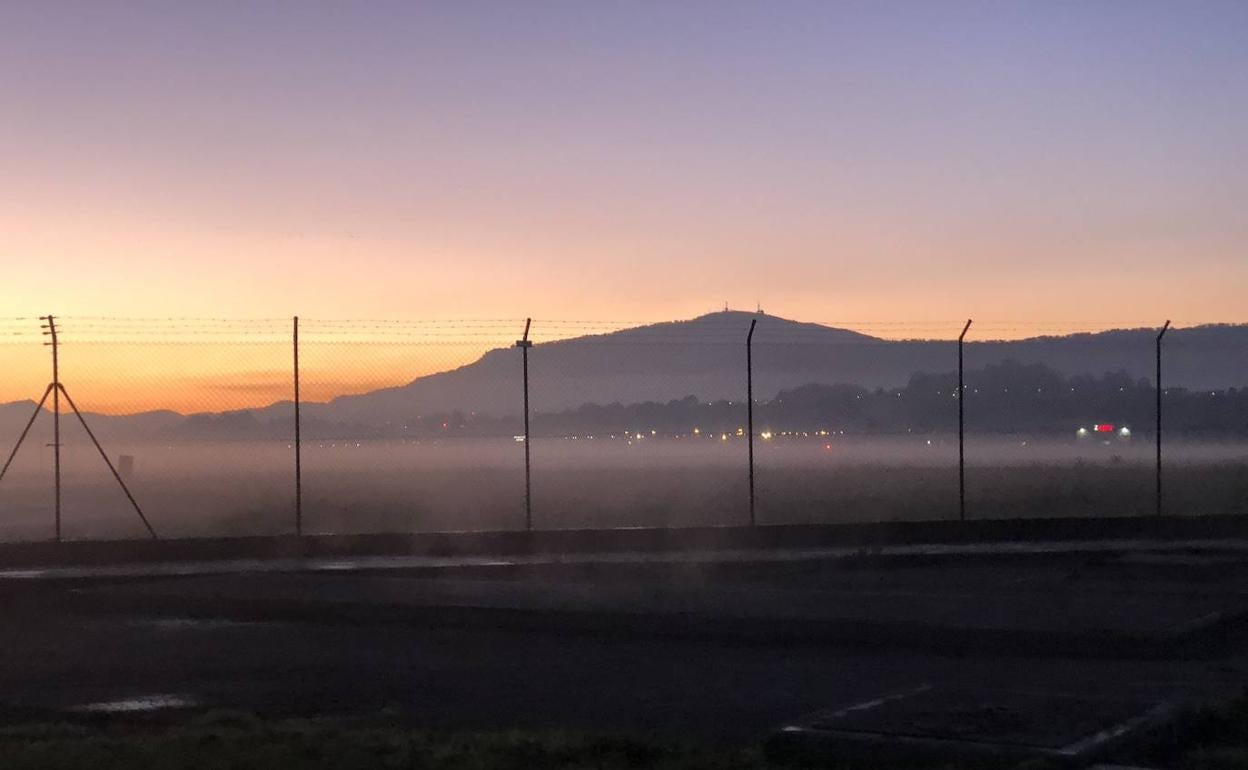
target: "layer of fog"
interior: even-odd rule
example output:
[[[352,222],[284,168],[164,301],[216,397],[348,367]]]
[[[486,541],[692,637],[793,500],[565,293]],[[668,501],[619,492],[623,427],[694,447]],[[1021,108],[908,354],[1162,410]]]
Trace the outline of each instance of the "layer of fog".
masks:
[[[451,439],[439,441],[306,442],[303,451],[305,522],[311,532],[474,530],[514,529],[523,525],[524,444],[510,439]],[[745,438],[736,436],[634,437],[534,440],[532,447],[535,522],[541,528],[743,524],[748,510]],[[758,438],[755,443],[759,521],[770,523],[950,518],[957,515],[957,436],[868,438],[832,436]],[[294,450],[289,443],[198,443],[110,445],[114,463],[124,454],[134,459],[126,479],[146,514],[164,537],[285,533],[293,528]],[[978,517],[1124,515],[1151,512],[1153,446],[1147,439],[1095,438],[1039,441],[1016,438],[968,436],[968,503]],[[1177,514],[1231,513],[1248,510],[1248,493],[1239,480],[1248,468],[1248,443],[1167,443],[1167,501]],[[67,538],[141,537],[145,532],[92,445],[74,441],[63,448],[63,526]],[[52,449],[33,442],[25,447],[0,485],[0,539],[44,539],[52,535]]]

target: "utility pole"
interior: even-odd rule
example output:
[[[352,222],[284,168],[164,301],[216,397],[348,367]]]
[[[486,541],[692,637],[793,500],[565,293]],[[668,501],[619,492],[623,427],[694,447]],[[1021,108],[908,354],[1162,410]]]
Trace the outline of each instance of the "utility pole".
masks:
[[[752,375],[752,340],[758,318],[752,318],[746,341],[747,385],[747,422],[749,477],[749,522],[751,527],[756,525],[755,470],[754,465],[754,432],[753,413],[754,405]]]
[[[1162,363],[1161,348],[1162,340],[1170,326],[1171,322],[1168,318],[1156,337],[1155,353],[1156,367],[1155,434],[1156,468],[1155,511],[1157,516],[1161,516],[1163,512],[1162,479]]]
[[[56,543],[62,541],[61,489],[60,393],[61,387],[59,376],[59,344],[54,315],[50,315],[40,318],[43,322],[43,334],[50,337],[50,341],[43,344],[52,348],[53,376],[52,385],[53,407],[53,433],[55,492],[54,514],[55,518],[54,530]]]
[[[525,468],[525,515],[526,531],[532,531],[531,467],[530,456],[530,417],[529,392],[528,353],[533,344],[529,337],[532,318],[527,318],[522,339],[515,342],[515,346],[521,349],[522,353],[523,379],[523,411]]]
[[[958,339],[958,390],[957,394],[959,430],[958,434],[959,466],[959,521],[965,521],[966,517],[965,487],[964,424],[964,399],[965,395],[964,382],[964,360],[963,351],[964,339],[972,323],[972,319],[968,319]]]
[[[299,352],[299,317],[294,315],[293,320],[294,415],[295,463],[295,523],[297,536],[302,536],[303,531],[302,522],[301,444],[300,379]]]
[[[52,340],[43,344],[52,348],[53,362],[53,377],[24,428],[4,465],[0,470],[0,480],[2,480],[47,400],[49,393],[53,396],[54,437],[55,509],[55,541],[60,542],[62,538],[61,515],[61,475],[60,452],[60,395],[64,397],[106,465],[134,509],[152,539],[157,539],[156,533],[137,502],[65,387],[59,380],[59,342],[54,316],[41,317],[43,334]]]

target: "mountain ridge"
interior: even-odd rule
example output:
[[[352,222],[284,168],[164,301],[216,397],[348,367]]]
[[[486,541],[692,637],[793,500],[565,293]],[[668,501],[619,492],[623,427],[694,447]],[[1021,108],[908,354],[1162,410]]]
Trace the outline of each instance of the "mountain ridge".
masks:
[[[531,402],[533,411],[556,412],[589,403],[664,402],[693,395],[705,401],[743,399],[745,391],[745,339],[751,320],[758,320],[753,346],[755,398],[766,401],[780,391],[810,384],[852,384],[872,388],[900,387],[916,372],[938,373],[956,370],[956,340],[892,340],[830,326],[741,311],[721,311],[682,321],[669,321],[540,343],[530,349]],[[497,348],[460,367],[412,379],[405,384],[303,405],[304,421],[360,426],[368,429],[389,428],[426,415],[456,411],[501,416],[517,415],[521,410],[520,353],[512,348]],[[965,348],[967,369],[1002,360],[1041,364],[1068,375],[1098,375],[1121,371],[1134,378],[1152,378],[1155,329],[1121,329],[1010,340],[968,340]],[[1248,324],[1215,324],[1171,330],[1165,339],[1166,383],[1173,387],[1218,388],[1248,384]],[[186,415],[161,410],[125,415],[88,414],[89,420],[107,434],[136,435],[170,429],[188,421],[227,433],[228,425],[291,419],[294,404],[287,399],[258,408]],[[0,405],[0,429],[20,431],[35,402],[26,400]]]

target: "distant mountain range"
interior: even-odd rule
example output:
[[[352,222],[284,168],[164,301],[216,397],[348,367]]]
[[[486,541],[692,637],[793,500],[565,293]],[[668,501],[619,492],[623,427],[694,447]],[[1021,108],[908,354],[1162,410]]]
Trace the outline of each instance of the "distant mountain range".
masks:
[[[812,384],[852,384],[873,389],[900,387],[916,372],[939,373],[956,370],[956,344],[948,340],[887,340],[847,330],[745,312],[725,311],[696,318],[535,345],[530,351],[531,404],[534,412],[560,412],[588,404],[664,402],[692,395],[703,401],[745,399],[745,339],[751,320],[758,319],[753,348],[756,399],[768,400],[781,391]],[[521,409],[521,353],[515,349],[497,349],[460,368],[415,379],[406,385],[304,405],[304,420],[310,435],[318,431],[401,434],[404,425],[457,411],[499,417],[515,416]],[[1155,329],[1136,329],[1004,341],[968,342],[965,351],[968,370],[1008,360],[1026,364],[1041,364],[1068,376],[1123,372],[1132,379],[1153,378]],[[1195,389],[1220,389],[1248,384],[1248,325],[1212,325],[1172,330],[1165,339],[1166,385]],[[101,434],[123,438],[160,437],[237,437],[265,435],[290,422],[294,408],[288,401],[253,410],[184,416],[169,411],[123,416],[88,415]],[[0,405],[0,435],[15,437],[34,405],[31,401]]]

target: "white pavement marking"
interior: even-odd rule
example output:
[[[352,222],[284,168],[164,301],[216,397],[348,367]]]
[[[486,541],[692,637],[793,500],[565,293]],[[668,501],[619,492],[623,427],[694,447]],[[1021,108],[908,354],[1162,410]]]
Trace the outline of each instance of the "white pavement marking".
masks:
[[[822,721],[840,718],[854,712],[869,710],[883,705],[890,702],[901,700],[923,693],[932,689],[932,685],[928,682],[914,688],[902,692],[876,698],[852,705],[835,711],[821,712],[813,716],[811,721]],[[786,732],[800,732],[807,728],[790,724],[781,729]]]

